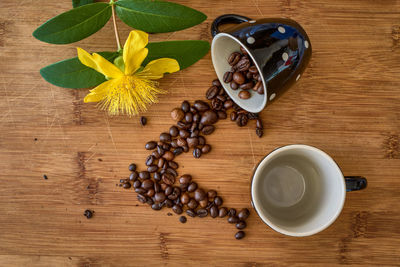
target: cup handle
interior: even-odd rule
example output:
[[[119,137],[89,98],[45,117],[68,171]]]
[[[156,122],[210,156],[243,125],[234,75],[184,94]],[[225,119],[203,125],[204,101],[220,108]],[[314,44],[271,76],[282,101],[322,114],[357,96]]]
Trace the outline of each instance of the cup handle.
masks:
[[[347,192],[359,190],[363,189],[367,187],[367,180],[365,177],[359,176],[345,176],[346,190]]]
[[[251,20],[250,18],[243,16],[235,14],[226,14],[218,17],[214,20],[211,26],[211,31],[212,37],[213,37],[220,32],[219,30],[219,26],[223,24],[232,23],[239,24]]]

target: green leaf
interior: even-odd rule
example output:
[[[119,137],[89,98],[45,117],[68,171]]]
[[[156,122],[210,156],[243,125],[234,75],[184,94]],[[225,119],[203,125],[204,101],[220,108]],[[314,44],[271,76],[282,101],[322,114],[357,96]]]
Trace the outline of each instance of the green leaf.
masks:
[[[74,8],[88,4],[90,4],[94,2],[94,0],[72,0],[72,3]]]
[[[72,9],[49,20],[36,29],[33,33],[34,37],[44,42],[55,44],[67,44],[81,40],[91,35],[101,29],[107,22],[111,16],[111,6],[106,3],[94,3]]]
[[[120,19],[128,25],[134,28],[151,33],[157,33],[177,31],[194,26],[202,22],[207,18],[205,14],[191,8],[178,4],[164,1],[142,0],[120,0],[115,3],[116,7],[116,12]]]
[[[45,67],[40,70],[40,73],[45,80],[50,83],[57,86],[68,88],[72,88],[76,89],[81,88],[86,88],[96,86],[105,81],[106,81],[105,76],[92,69],[87,67],[81,63],[77,57],[73,58],[67,59],[50,65]],[[118,56],[118,52],[100,52],[98,53],[107,59],[107,60],[111,62]]]
[[[176,41],[158,42],[150,43],[146,46],[149,50],[148,55],[142,64],[145,65],[152,60],[165,57],[169,58],[173,58],[177,60],[180,66],[180,70],[188,67],[196,62],[206,55],[210,48],[210,44],[206,41],[192,40],[186,40],[184,41]]]

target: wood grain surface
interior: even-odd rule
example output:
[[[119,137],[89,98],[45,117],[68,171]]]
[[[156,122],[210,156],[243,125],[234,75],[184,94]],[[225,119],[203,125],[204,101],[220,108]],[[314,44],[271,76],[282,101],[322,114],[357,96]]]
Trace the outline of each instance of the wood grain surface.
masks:
[[[191,266],[231,265],[246,266],[318,266],[346,264],[400,266],[400,2],[396,0],[312,1],[286,0],[207,1],[185,0],[176,1],[202,11],[209,17],[205,22],[193,28],[178,32],[152,35],[150,41],[192,39],[211,40],[209,28],[214,17],[226,13],[238,13],[256,19],[268,17],[288,17],[296,20],[306,29],[313,45],[313,58],[304,75],[294,87],[261,114],[266,129],[264,137],[260,139],[255,135],[253,122],[247,127],[239,128],[228,120],[218,123],[216,132],[208,138],[213,148],[211,153],[197,160],[189,153],[179,157],[180,173],[191,173],[202,187],[217,189],[228,206],[251,208],[249,192],[250,177],[255,164],[266,154],[278,146],[296,143],[309,144],[325,150],[338,162],[346,175],[365,175],[370,185],[366,190],[348,194],[342,214],[332,226],[317,235],[303,238],[286,237],[275,232],[261,222],[252,208],[245,239],[237,242],[233,237],[236,230],[223,219],[189,219],[186,224],[179,223],[177,215],[167,216],[168,209],[157,212],[137,202],[135,192],[115,187],[118,180],[128,175],[127,167],[132,161],[144,168],[145,142],[156,138],[172,124],[169,111],[183,100],[201,99],[215,75],[209,55],[189,68],[164,79],[161,85],[170,91],[144,114],[148,119],[148,125],[142,128],[137,118],[108,117],[92,104],[84,104],[82,100],[87,91],[59,88],[46,83],[39,74],[39,69],[54,62],[76,55],[76,45],[90,51],[114,50],[115,43],[111,20],[102,30],[81,42],[69,45],[51,45],[40,42],[32,37],[33,30],[46,20],[71,8],[70,0],[56,1],[9,0],[0,2],[0,266],[148,266],[152,265]],[[131,29],[119,21],[122,39],[126,38]],[[86,208],[95,209],[95,216],[89,220],[82,215]]]

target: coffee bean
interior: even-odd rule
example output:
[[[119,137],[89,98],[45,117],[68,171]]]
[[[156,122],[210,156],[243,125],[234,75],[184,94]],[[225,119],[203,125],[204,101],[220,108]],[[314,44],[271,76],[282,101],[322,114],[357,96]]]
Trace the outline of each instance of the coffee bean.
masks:
[[[143,171],[139,172],[139,178],[143,180],[151,178],[150,177],[150,173],[147,171]]]
[[[193,122],[197,123],[200,122],[201,118],[201,116],[198,112],[197,114],[194,114],[193,117]]]
[[[259,128],[256,128],[256,135],[261,138],[263,135],[263,129]]]
[[[162,208],[162,204],[160,203],[156,203],[152,204],[151,208],[154,210],[161,210]]]
[[[155,158],[153,157],[155,156],[149,155],[146,159],[146,163],[145,161],[146,166],[149,166],[153,164]]]
[[[163,146],[157,146],[157,151],[160,156],[164,156],[163,155],[165,151],[162,147]]]
[[[198,144],[198,138],[196,137],[192,137],[194,138],[187,138],[187,143],[189,147],[189,148],[193,148],[197,146]]]
[[[129,180],[132,181],[136,181],[138,177],[138,173],[135,171],[131,173],[129,177]]]
[[[183,211],[183,209],[178,205],[174,205],[172,208],[173,212],[175,212],[177,214],[181,214]]]
[[[256,122],[256,127],[262,129],[263,129],[263,125],[261,119],[257,119]]]
[[[204,145],[201,149],[202,154],[206,154],[210,152],[211,150],[211,146],[209,144],[205,144],[207,145]]]
[[[231,121],[235,121],[237,118],[237,114],[234,110],[232,113],[231,111],[230,117]]]
[[[213,125],[208,125],[206,126],[201,130],[202,134],[207,135],[209,135],[214,132],[215,128]]]
[[[249,82],[245,83],[241,85],[240,86],[239,88],[243,90],[247,90],[252,89],[254,85],[253,82]]]
[[[213,110],[217,111],[222,109],[223,107],[223,102],[220,100],[216,98],[212,100],[211,105]]]
[[[157,159],[159,159],[161,157],[159,153],[157,151],[153,151],[151,155],[152,155]]]
[[[200,188],[196,189],[194,193],[194,197],[196,201],[200,201],[206,198],[206,194],[204,190]]]
[[[185,123],[180,121],[177,123],[177,127],[180,129],[182,129],[186,130],[190,128],[191,126],[191,124],[189,123]]]
[[[198,204],[198,202],[194,199],[192,198],[187,204],[189,208],[194,210],[195,209],[197,208]]]
[[[179,131],[177,127],[175,126],[171,126],[169,130],[169,134],[173,137],[176,137],[178,135]]]
[[[212,81],[212,85],[219,87],[221,87],[222,86],[219,80],[217,79],[216,79]]]
[[[233,75],[233,81],[238,84],[240,85],[244,83],[246,80],[244,76],[241,72],[235,72]]]
[[[225,73],[223,77],[223,81],[226,83],[230,83],[232,81],[233,77],[233,72],[228,71],[228,72]]]
[[[153,174],[153,178],[157,181],[160,181],[161,179],[161,174],[157,172]]]
[[[182,138],[186,138],[190,136],[190,134],[187,130],[181,129],[179,132],[179,136]]]
[[[240,230],[246,228],[247,225],[245,221],[240,221],[236,224],[236,228]]]
[[[250,213],[248,209],[246,208],[245,208],[241,210],[240,211],[238,214],[238,218],[243,221],[247,219],[248,218]]]
[[[168,133],[161,133],[159,139],[161,140],[159,141],[166,142],[170,142],[171,140],[171,135]]]
[[[192,137],[196,137],[197,138],[199,134],[199,130],[195,129],[197,130],[193,130],[190,136],[190,137],[194,138]]]
[[[239,240],[245,237],[245,232],[243,231],[239,231],[235,234],[235,238],[238,240]]]
[[[250,80],[251,78],[252,80],[253,74],[251,72],[247,72],[245,76],[246,76],[246,78]]]
[[[253,86],[252,90],[254,91],[258,91],[261,86],[262,86],[262,82],[260,81],[259,81]]]
[[[258,113],[254,113],[250,112],[247,114],[248,119],[253,120],[258,119]]]
[[[132,172],[136,171],[137,166],[135,166],[137,165],[133,163],[129,165],[129,170]]]
[[[183,193],[180,198],[182,204],[188,204],[190,200],[190,197],[188,193]]]
[[[171,118],[175,121],[181,121],[184,117],[184,113],[181,109],[177,108],[174,108],[171,112]]]
[[[216,112],[212,110],[208,110],[204,112],[201,118],[201,119],[200,123],[204,125],[210,125],[216,123],[218,121],[218,117]]]
[[[217,116],[219,120],[220,118],[222,120],[227,118],[227,113],[224,111],[221,110],[217,112]]]
[[[181,191],[178,187],[174,187],[173,190],[173,192],[169,195],[168,196],[169,199],[174,200],[178,199],[180,197]]]
[[[177,162],[173,161],[169,161],[168,164],[168,166],[174,169],[177,169],[179,166]]]
[[[198,139],[199,139],[199,143],[200,147],[201,145],[205,145],[206,141],[204,137],[203,136],[199,136]]]
[[[161,192],[161,187],[159,183],[155,182],[154,185],[154,189],[155,193]]]
[[[146,199],[146,203],[149,205],[153,205],[154,203],[154,202],[153,198],[147,197]]]
[[[131,188],[131,184],[129,183],[125,183],[124,185],[123,183],[123,188],[126,189],[127,189]]]
[[[207,193],[207,197],[210,199],[214,199],[217,195],[217,192],[214,190],[209,190]]]
[[[190,183],[192,179],[191,175],[187,174],[183,174],[185,175],[182,175],[179,179],[180,184],[188,184]]]
[[[258,94],[263,95],[264,93],[264,87],[262,86],[260,86],[257,91]]]
[[[233,81],[231,81],[230,84],[231,89],[233,90],[237,90],[239,87],[239,85]]]
[[[196,147],[193,151],[193,154],[194,158],[200,158],[201,156],[201,149],[197,148]]]
[[[174,205],[172,200],[168,199],[166,199],[163,203],[163,205],[169,208],[172,208],[173,204]]]
[[[218,95],[220,89],[216,86],[212,86],[207,90],[206,94],[206,98],[209,100],[213,99],[214,98]]]
[[[193,210],[189,209],[187,211],[186,209],[186,214],[191,217],[196,217],[196,214]]]
[[[232,66],[236,65],[240,60],[241,58],[241,54],[237,52],[233,52],[228,58],[228,64]]]
[[[185,120],[187,123],[191,123],[193,120],[193,114],[189,112],[185,114]]]
[[[173,190],[173,187],[171,186],[167,186],[164,192],[166,196],[170,196],[168,195],[172,194]]]
[[[138,194],[137,197],[138,201],[144,204],[145,202],[146,204],[146,196],[142,195],[143,194]]]
[[[170,151],[166,151],[163,156],[163,158],[167,160],[168,161],[170,161],[174,159],[175,155]]]
[[[240,97],[238,98],[245,99],[249,99],[251,96],[250,92],[246,91],[240,91],[238,95]]]
[[[161,158],[158,160],[158,164],[157,164],[159,168],[162,168],[165,163],[165,159],[163,158]]]
[[[163,202],[166,198],[165,193],[163,192],[160,192],[156,193],[154,197],[156,202]]]
[[[184,216],[180,216],[179,221],[184,224],[185,223],[187,222],[187,218]]]
[[[188,152],[189,151],[189,147],[186,145],[182,147],[184,152]]]
[[[170,173],[171,174],[175,177],[179,174],[172,168],[167,167],[166,169],[166,173]],[[165,166],[168,166],[168,163],[166,163]]]
[[[242,54],[247,55],[248,54],[246,50],[241,46],[240,45],[240,50]]]
[[[190,192],[194,192],[197,188],[197,183],[193,182],[192,182],[188,185],[187,191]]]
[[[172,148],[176,148],[180,146],[177,144],[177,139],[173,139],[175,140],[172,140],[170,144]]]
[[[162,148],[166,151],[170,150],[171,147],[170,144],[166,143],[165,142],[162,146]]]
[[[145,189],[141,188],[136,188],[135,191],[136,193],[141,194],[146,194],[147,192]]]
[[[148,190],[152,188],[153,188],[154,184],[154,182],[150,179],[146,179],[148,180],[144,180],[141,185],[142,188]]]
[[[194,107],[200,112],[203,112],[209,109],[209,107],[208,103],[205,102],[200,100],[196,100],[194,103]]]
[[[220,206],[222,205],[223,201],[221,197],[217,196],[216,196],[214,200],[215,205]]]
[[[251,66],[248,71],[253,74],[257,74],[258,72],[258,70],[256,66]]]
[[[242,72],[248,70],[250,66],[250,61],[248,57],[246,56],[242,56],[235,66],[235,69],[236,67],[237,71]]]
[[[216,218],[218,215],[218,208],[216,206],[212,206],[210,209],[210,215],[212,218]]]
[[[180,184],[179,187],[180,188],[182,192],[186,192],[188,187],[188,184]]]
[[[239,222],[239,220],[237,216],[231,216],[229,217],[228,218],[228,222],[232,224],[237,224],[235,223]]]
[[[120,183],[123,183],[121,184],[125,183],[129,183],[129,180],[127,179],[120,179]]]
[[[162,173],[162,180],[165,184],[169,185],[173,185],[175,182],[175,178],[172,174],[168,173],[164,173],[163,175]]]
[[[140,124],[143,126],[145,126],[147,123],[147,118],[143,116],[141,116],[140,120]]]
[[[243,127],[247,125],[248,121],[248,120],[247,116],[243,114],[239,114],[236,120],[236,122],[239,127]]]
[[[227,209],[225,207],[221,207],[220,209],[219,207],[219,212],[218,216],[221,218],[225,217],[228,213]]]
[[[155,190],[153,189],[149,189],[146,194],[148,197],[153,197],[155,194]]]
[[[229,216],[235,216],[236,214],[236,209],[232,208],[230,210],[229,208],[228,215]]]
[[[200,201],[199,200],[199,204],[202,208],[206,208],[208,206],[209,202],[207,198],[204,199]]]
[[[157,171],[158,170],[158,166],[156,165],[152,165],[148,167],[147,170],[149,173],[153,173]]]
[[[182,111],[186,113],[187,112],[190,110],[190,106],[189,102],[185,100],[185,101],[182,102],[181,107]]]
[[[197,210],[197,216],[201,218],[206,217],[208,215],[208,211],[207,210],[202,208],[202,209]]]
[[[137,180],[133,183],[133,186],[136,190],[136,188],[140,188],[141,186],[141,181]]]
[[[186,139],[182,138],[183,137],[178,137],[177,142],[178,145],[182,147],[186,145],[187,145],[187,143]]]
[[[183,148],[179,147],[175,149],[174,148],[173,152],[175,156],[182,154],[183,150]]]

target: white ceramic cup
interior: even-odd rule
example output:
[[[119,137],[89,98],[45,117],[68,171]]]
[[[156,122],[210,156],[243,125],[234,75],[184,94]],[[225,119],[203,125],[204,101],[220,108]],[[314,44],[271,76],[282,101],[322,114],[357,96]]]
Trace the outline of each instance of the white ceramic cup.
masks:
[[[342,210],[345,200],[346,192],[365,188],[367,184],[366,178],[357,176],[344,177],[339,167],[329,155],[317,148],[305,145],[288,145],[274,150],[261,161],[254,172],[251,187],[251,193],[252,203],[256,211],[262,220],[274,230],[283,234],[293,236],[307,236],[315,234],[325,229],[334,222]]]

